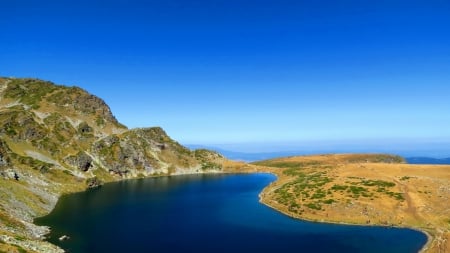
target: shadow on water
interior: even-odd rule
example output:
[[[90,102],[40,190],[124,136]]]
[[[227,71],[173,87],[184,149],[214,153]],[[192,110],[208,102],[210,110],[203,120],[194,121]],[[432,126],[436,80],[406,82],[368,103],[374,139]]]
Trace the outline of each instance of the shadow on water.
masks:
[[[277,252],[283,250],[291,252],[382,252],[387,253],[418,252],[427,240],[425,234],[409,229],[338,225],[307,222],[293,219],[263,205],[258,202],[258,193],[276,178],[271,174],[251,174],[249,175],[198,175],[141,179],[108,184],[100,188],[62,197],[52,212],[47,216],[37,219],[35,224],[51,226],[52,231],[48,240],[71,252],[199,252]],[[67,235],[71,238],[65,242],[57,240],[61,235]]]

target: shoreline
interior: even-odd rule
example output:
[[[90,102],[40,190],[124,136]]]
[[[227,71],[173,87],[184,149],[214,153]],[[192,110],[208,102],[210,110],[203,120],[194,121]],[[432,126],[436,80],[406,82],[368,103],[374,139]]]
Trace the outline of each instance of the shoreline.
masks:
[[[374,227],[390,227],[404,229],[410,229],[422,233],[426,236],[427,240],[426,242],[418,252],[419,253],[423,253],[427,252],[434,241],[436,237],[430,231],[422,230],[418,228],[414,227],[402,226],[395,225],[389,226],[381,224],[363,224],[359,223],[339,222],[334,222],[326,219],[318,220],[309,219],[296,215],[294,215],[286,211],[277,208],[264,199],[265,195],[265,191],[269,190],[272,184],[279,179],[278,175],[274,172],[266,171],[244,171],[240,172],[230,171],[223,171],[219,172],[213,171],[208,172],[192,173],[180,173],[169,175],[161,175],[151,176],[140,178],[127,178],[121,179],[114,181],[107,182],[104,184],[116,183],[124,181],[133,180],[156,178],[177,176],[200,175],[216,175],[223,174],[221,175],[244,174],[270,174],[275,176],[275,180],[271,182],[261,190],[262,191],[258,194],[259,202],[260,203],[268,207],[293,219],[316,223],[320,223],[340,225],[344,225]],[[53,245],[64,252],[66,251],[55,244],[46,241],[46,237],[51,231],[51,227],[43,226],[39,226],[48,228],[47,233],[43,234],[43,238],[39,241],[52,244]],[[63,194],[59,196],[57,202],[62,196],[87,191],[92,189],[90,188],[86,188],[85,190],[79,191]],[[56,206],[56,205],[45,215],[33,218],[33,225],[34,223],[34,219],[45,216],[51,213]]]
[[[261,197],[261,192],[258,196],[260,197],[259,202],[264,205],[291,218],[298,220],[316,223],[329,224],[349,226],[355,226],[376,227],[395,228],[404,229],[408,229],[416,231],[424,234],[427,238],[427,240],[423,247],[417,252],[419,253],[423,253],[427,252],[427,251],[434,240],[435,237],[431,235],[428,231],[421,230],[413,227],[404,227],[395,225],[393,226],[388,226],[380,224],[363,224],[359,223],[337,222],[329,221],[325,220],[321,221],[309,219],[301,217],[297,217],[285,211],[281,210],[280,210],[269,204],[263,201]]]
[[[88,187],[84,189],[67,192],[57,195],[57,199],[50,209],[45,214],[38,216],[32,217],[31,225],[32,225],[41,229],[40,233],[36,234],[36,238],[28,240],[31,243],[38,244],[42,245],[38,245],[44,248],[48,248],[48,244],[55,247],[52,252],[67,252],[59,246],[48,241],[47,242],[47,237],[51,232],[51,227],[43,225],[39,225],[35,224],[35,220],[46,216],[50,214],[55,208],[57,204],[61,197],[69,195],[74,194],[85,192],[91,190],[96,190],[100,189],[103,185],[115,183],[125,182],[131,180],[135,180],[157,178],[177,176],[198,175],[204,175],[208,174],[212,175],[223,174],[250,174],[254,172],[244,172],[240,173],[234,172],[210,171],[203,171],[201,172],[176,173],[169,175],[154,175],[142,177],[135,177],[115,179],[115,180],[105,182],[99,186],[93,187]],[[8,241],[14,245],[21,246],[21,241],[15,240],[10,236],[4,235],[4,241]],[[39,247],[36,245],[34,251]]]
[[[272,182],[263,189],[258,195],[259,199],[259,203],[260,203],[274,210],[294,219],[299,220],[316,223],[332,224],[339,225],[365,226],[370,227],[385,227],[390,228],[388,227],[404,229],[410,229],[422,233],[426,236],[427,240],[426,242],[418,252],[419,253],[426,253],[430,248],[436,237],[428,231],[419,229],[420,228],[413,227],[394,225],[389,226],[381,224],[363,224],[359,223],[339,222],[335,222],[328,220],[328,221],[324,219],[320,220],[314,220],[299,216],[296,216],[284,210],[279,209],[269,203],[264,199],[265,191],[268,190],[272,183],[278,180],[279,178],[277,174],[272,172],[268,172],[267,174],[271,174],[276,176],[276,180]],[[260,172],[263,173],[265,172]]]

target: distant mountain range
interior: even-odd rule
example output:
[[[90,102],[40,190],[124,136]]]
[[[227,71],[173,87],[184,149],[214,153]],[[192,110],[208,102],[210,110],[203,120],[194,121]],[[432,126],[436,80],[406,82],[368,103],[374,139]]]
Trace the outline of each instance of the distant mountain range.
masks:
[[[271,159],[282,157],[304,155],[308,155],[311,153],[306,153],[303,151],[295,151],[273,152],[249,153],[232,151],[210,146],[200,145],[184,145],[187,147],[194,150],[197,149],[206,149],[213,150],[221,154],[227,158],[233,160],[248,162],[252,162]],[[443,158],[421,157],[404,157],[408,164],[450,164],[450,158]]]
[[[200,145],[191,145],[187,144],[185,146],[193,150],[200,149],[208,149],[219,153],[229,159],[238,161],[251,162],[271,159],[274,158],[285,157],[289,156],[304,155],[304,152],[295,151],[273,152],[250,153],[230,151],[215,147]]]

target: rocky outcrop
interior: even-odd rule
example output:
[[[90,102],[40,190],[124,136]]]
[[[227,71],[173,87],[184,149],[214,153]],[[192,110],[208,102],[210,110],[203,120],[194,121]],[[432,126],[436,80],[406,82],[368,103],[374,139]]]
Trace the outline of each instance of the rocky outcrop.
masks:
[[[10,160],[10,155],[11,151],[7,145],[4,141],[0,139],[0,178],[6,179],[10,179],[19,180],[20,177],[17,171],[13,169],[10,165],[11,161]]]
[[[20,177],[18,173],[18,172],[13,169],[7,168],[8,169],[0,170],[0,177],[4,179],[12,179],[18,181],[19,181]]]
[[[86,179],[86,184],[89,189],[90,187],[90,189],[99,187],[103,184],[101,180],[100,181],[97,177],[94,177]]]
[[[73,104],[74,109],[83,113],[87,115],[94,114],[98,114],[102,118],[107,121],[119,124],[119,123],[114,116],[111,111],[109,107],[104,101],[96,96],[89,94],[83,90],[79,88],[74,88],[76,94]]]
[[[70,165],[75,167],[79,170],[85,172],[89,170],[89,169],[93,167],[93,159],[88,155],[84,152],[80,151],[75,155],[69,156],[64,159],[65,162]]]
[[[85,122],[83,122],[78,126],[78,130],[80,134],[86,134],[91,133],[93,132],[93,128],[92,128]]]
[[[94,95],[88,93],[84,90],[78,87],[71,87],[65,89],[56,91],[50,97],[49,95],[48,101],[60,107],[68,108],[81,114],[90,116],[94,115],[98,118],[105,122],[109,122],[116,125],[120,125],[120,127],[124,127],[116,119],[112,113],[108,105],[101,99]]]
[[[19,107],[15,107],[7,111],[0,112],[0,119],[3,125],[0,129],[0,134],[4,134],[18,141],[33,141],[41,139],[46,136],[46,132],[43,126],[38,123],[34,118],[31,112],[21,110],[17,110]]]
[[[0,154],[0,167],[5,166],[8,164],[5,157],[4,158],[3,154]]]
[[[111,173],[123,176],[131,174],[137,175],[138,174],[146,175],[159,174],[170,174],[178,170],[197,168],[201,167],[199,160],[195,159],[195,154],[170,138],[160,127],[150,128],[134,129],[120,135],[112,135],[97,141],[93,145],[90,152],[97,158],[103,166],[108,168]]]
[[[8,165],[10,161],[9,160],[9,153],[11,152],[5,141],[4,142],[1,138],[0,140],[0,168]]]
[[[27,154],[37,154],[34,158],[42,157],[47,159],[36,159],[46,163],[51,160],[53,165],[49,167],[27,158],[22,158],[16,162],[33,161],[26,167],[45,168],[42,172],[49,172],[53,166],[61,168],[67,165],[65,169],[74,175],[81,177],[92,176],[79,173],[101,173],[97,170],[102,170],[118,177],[130,177],[180,173],[184,171],[221,171],[220,161],[225,158],[203,151],[193,152],[173,140],[160,127],[134,129],[129,130],[117,121],[104,101],[80,88],[60,86],[52,83],[35,79],[13,79],[1,78],[3,86],[2,98],[3,106],[0,102],[0,119],[4,124],[0,128],[0,136],[5,136],[18,147],[27,147],[22,153]],[[12,102],[15,106],[9,106]]]
[[[222,162],[225,158],[221,155],[219,153],[204,149],[199,149],[194,151],[194,155],[199,162],[200,160],[201,169],[202,171],[215,170],[221,170],[222,168]]]

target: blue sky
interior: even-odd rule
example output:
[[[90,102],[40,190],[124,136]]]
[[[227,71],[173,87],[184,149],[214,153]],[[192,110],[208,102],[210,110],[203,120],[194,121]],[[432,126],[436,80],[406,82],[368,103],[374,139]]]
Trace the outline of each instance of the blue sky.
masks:
[[[176,0],[48,1],[0,1],[0,76],[36,77],[68,85],[77,85],[105,99],[118,119],[130,127],[161,126],[174,138],[184,143],[229,145],[239,143],[304,143],[318,146],[330,143],[374,143],[386,145],[450,142],[450,1],[413,1],[372,1],[350,0],[337,1],[237,0]]]

